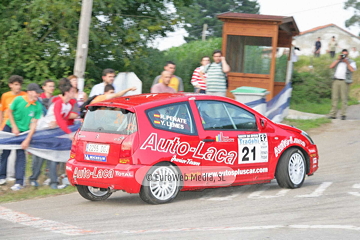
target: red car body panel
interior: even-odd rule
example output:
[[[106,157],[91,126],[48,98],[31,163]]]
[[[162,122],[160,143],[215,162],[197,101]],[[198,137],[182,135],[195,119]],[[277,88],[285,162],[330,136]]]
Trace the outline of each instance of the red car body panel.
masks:
[[[198,94],[176,93],[178,94],[144,94],[118,98],[90,105],[91,106],[110,106],[128,110],[136,115],[137,123],[137,131],[129,135],[84,131],[80,129],[75,136],[70,158],[66,166],[67,174],[71,184],[123,190],[129,193],[138,193],[147,168],[161,162],[168,162],[179,167],[183,174],[191,174],[196,172],[202,174],[224,167],[228,173],[233,175],[232,183],[225,185],[241,185],[268,182],[274,179],[278,161],[282,154],[289,148],[294,147],[300,149],[307,161],[307,175],[312,175],[318,168],[318,153],[316,145],[300,130],[289,126],[277,124],[250,108],[234,100],[228,98]],[[201,101],[216,101],[228,103],[253,114],[256,122],[257,130],[232,130],[224,129],[205,130],[203,126],[204,119],[200,115],[197,105]],[[186,127],[188,123],[195,124],[195,131],[192,135],[155,128],[155,122],[160,125],[160,121],[151,120],[148,114],[149,110],[166,105],[186,103],[192,113],[192,121],[182,119],[178,119],[179,129]],[[220,187],[222,184],[212,185],[205,182],[201,184],[188,184],[183,186],[182,191],[211,187]],[[104,153],[93,154],[91,146],[104,148]]]

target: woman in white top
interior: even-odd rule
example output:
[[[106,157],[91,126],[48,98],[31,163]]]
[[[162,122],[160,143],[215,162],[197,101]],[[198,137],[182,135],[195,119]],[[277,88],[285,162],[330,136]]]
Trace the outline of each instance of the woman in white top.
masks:
[[[78,86],[78,77],[76,75],[72,75],[68,77],[67,77],[70,81],[73,87],[76,88],[77,92],[76,93],[75,98],[77,101],[78,106],[81,107],[84,102],[87,101],[88,97],[88,96],[85,92],[81,91],[79,91]]]

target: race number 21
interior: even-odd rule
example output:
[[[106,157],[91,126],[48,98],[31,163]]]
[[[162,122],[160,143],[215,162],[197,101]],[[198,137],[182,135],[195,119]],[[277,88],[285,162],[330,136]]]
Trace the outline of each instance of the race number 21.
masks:
[[[238,164],[257,163],[268,162],[268,142],[267,135],[265,134],[249,134],[245,135],[239,135],[238,138],[239,155]]]

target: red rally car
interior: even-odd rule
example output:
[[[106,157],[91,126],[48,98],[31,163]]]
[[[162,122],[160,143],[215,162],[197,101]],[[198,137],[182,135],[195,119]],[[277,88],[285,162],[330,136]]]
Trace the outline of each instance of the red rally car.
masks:
[[[148,203],[157,204],[170,202],[182,191],[239,185],[266,183],[276,178],[279,186],[285,188],[299,188],[303,183],[306,175],[312,175],[318,168],[318,154],[317,147],[307,133],[296,128],[281,124],[277,124],[250,108],[234,100],[228,98],[201,94],[178,93],[174,94],[143,94],[113,99],[89,105],[83,124],[75,135],[69,160],[66,167],[68,177],[72,185],[76,186],[81,196],[89,200],[96,201],[107,199],[114,191],[121,190],[131,193],[139,193],[141,199]]]

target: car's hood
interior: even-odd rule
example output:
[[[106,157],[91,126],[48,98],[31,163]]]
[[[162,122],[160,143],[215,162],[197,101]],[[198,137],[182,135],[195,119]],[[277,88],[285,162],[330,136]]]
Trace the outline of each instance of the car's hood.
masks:
[[[293,131],[298,133],[302,133],[302,130],[299,129],[292,126],[280,123],[275,123],[277,126],[285,130]]]

